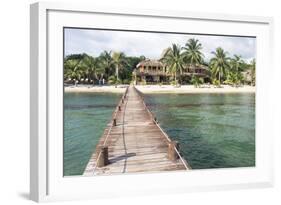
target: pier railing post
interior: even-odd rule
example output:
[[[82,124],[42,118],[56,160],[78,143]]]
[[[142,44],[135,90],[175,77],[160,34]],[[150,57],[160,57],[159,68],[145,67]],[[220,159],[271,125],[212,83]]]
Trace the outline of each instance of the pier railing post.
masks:
[[[105,166],[109,164],[108,155],[108,147],[106,146],[101,146],[100,149],[100,154],[99,158],[97,162],[97,166],[100,167],[101,167]]]
[[[113,121],[113,126],[116,126],[117,125],[116,120],[116,118],[114,118]]]
[[[157,123],[157,119],[154,115],[153,120],[156,125]]]
[[[178,151],[179,149],[179,143],[176,141],[172,141],[168,143],[168,159],[172,161],[174,161],[178,159],[179,158],[178,154],[175,149],[175,147]]]

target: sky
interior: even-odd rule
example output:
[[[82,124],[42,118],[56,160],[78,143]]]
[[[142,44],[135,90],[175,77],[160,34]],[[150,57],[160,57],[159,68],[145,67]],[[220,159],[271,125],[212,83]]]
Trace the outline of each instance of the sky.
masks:
[[[202,45],[203,49],[202,50],[206,61],[209,61],[213,56],[212,52],[218,47],[222,47],[229,55],[231,57],[235,54],[241,56],[246,62],[250,62],[256,56],[256,39],[251,37],[244,37],[222,36],[179,34],[155,33],[143,32],[121,31],[100,30],[90,29],[79,29],[65,28],[65,55],[82,53],[86,53],[95,57],[105,50],[108,51],[114,51],[123,52],[128,56],[139,56],[143,55],[147,58],[152,59],[159,59],[164,49],[168,48],[174,43],[184,46],[188,39],[193,38],[198,39]]]

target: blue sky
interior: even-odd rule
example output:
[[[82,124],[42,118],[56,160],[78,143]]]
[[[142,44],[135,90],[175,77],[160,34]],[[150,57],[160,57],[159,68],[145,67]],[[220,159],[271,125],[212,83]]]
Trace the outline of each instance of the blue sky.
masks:
[[[159,59],[161,54],[164,49],[170,46],[174,43],[184,46],[189,38],[195,38],[199,40],[203,47],[202,51],[207,61],[214,55],[210,53],[218,47],[221,47],[229,53],[229,56],[233,56],[234,54],[241,55],[243,59],[248,62],[254,58],[256,54],[256,38],[240,37],[212,36],[208,35],[197,35],[175,34],[141,32],[114,31],[83,29],[73,29],[67,28],[65,31],[65,55],[81,53],[86,53],[93,56],[97,56],[105,50],[119,51],[123,52],[128,56],[138,56],[143,55],[151,59]]]

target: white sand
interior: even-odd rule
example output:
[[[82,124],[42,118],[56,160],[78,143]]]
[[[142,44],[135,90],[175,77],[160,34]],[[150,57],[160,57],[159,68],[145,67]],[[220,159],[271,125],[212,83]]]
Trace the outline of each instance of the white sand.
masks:
[[[234,87],[227,85],[223,85],[219,88],[212,85],[204,85],[199,88],[196,88],[192,85],[183,85],[179,87],[175,87],[170,85],[161,85],[163,86],[155,85],[150,85],[143,86],[139,85],[137,86],[136,86],[141,92],[146,93],[255,93],[255,87],[246,85],[244,86],[238,87]]]
[[[80,85],[76,87],[74,86],[69,86],[65,87],[65,92],[99,92],[116,93],[121,93],[125,92],[126,86],[124,86],[120,85],[116,87],[114,86],[95,86],[89,85],[91,86],[85,85]]]
[[[221,89],[213,86],[214,85],[207,86],[209,85],[205,85],[199,88],[196,88],[192,85],[183,85],[179,87],[175,87],[170,85],[161,85],[163,86],[155,85],[137,85],[136,88],[138,88],[141,92],[146,93],[255,93],[256,89],[255,87],[246,85],[241,87],[233,87],[226,85],[222,85]],[[121,85],[117,86],[117,88],[114,86],[94,86],[80,85],[76,87],[75,86],[71,86],[65,87],[65,92],[99,92],[118,93],[122,93],[125,91],[126,85]]]

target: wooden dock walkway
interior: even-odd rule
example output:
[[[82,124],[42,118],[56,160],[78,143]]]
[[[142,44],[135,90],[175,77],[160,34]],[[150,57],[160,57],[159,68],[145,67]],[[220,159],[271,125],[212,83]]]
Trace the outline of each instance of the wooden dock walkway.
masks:
[[[133,86],[129,86],[126,90],[112,115],[112,119],[106,128],[103,135],[100,140],[85,169],[83,176],[103,175],[123,173],[146,172],[172,171],[177,170],[186,170],[190,169],[186,161],[179,154],[177,142],[171,141],[167,134],[162,129],[157,122],[155,118],[147,107],[143,100],[142,94]]]

